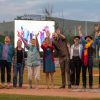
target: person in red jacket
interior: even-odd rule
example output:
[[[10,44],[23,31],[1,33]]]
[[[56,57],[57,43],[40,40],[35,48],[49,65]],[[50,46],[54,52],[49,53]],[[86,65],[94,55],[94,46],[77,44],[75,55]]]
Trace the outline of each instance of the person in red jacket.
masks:
[[[43,54],[43,72],[46,73],[46,80],[47,88],[49,88],[49,76],[50,74],[51,78],[52,89],[54,85],[54,78],[53,78],[55,70],[54,58],[53,53],[54,48],[51,42],[49,37],[48,37],[46,38],[45,39],[45,40],[42,44],[41,48],[42,48],[44,53]]]

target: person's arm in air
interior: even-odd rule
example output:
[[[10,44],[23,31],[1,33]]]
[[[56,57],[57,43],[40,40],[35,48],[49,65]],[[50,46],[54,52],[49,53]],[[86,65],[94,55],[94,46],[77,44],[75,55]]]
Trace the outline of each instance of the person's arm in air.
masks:
[[[58,34],[58,38],[59,37],[62,39],[66,39],[65,35],[60,33],[56,33]]]
[[[39,52],[39,46],[38,37],[39,33],[35,35],[36,41],[36,46]]]
[[[81,30],[81,26],[78,26],[78,33],[81,39],[81,44],[84,45],[86,44],[86,40],[84,38],[83,34]]]
[[[19,34],[18,36],[20,37],[27,49],[31,48],[30,47],[29,45],[23,37]]]

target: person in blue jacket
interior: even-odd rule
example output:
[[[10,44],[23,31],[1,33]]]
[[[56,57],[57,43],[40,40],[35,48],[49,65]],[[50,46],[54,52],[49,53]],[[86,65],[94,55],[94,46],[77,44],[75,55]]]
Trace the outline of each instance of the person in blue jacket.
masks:
[[[87,86],[87,76],[86,78],[87,73],[87,69],[88,69],[89,79],[89,89],[92,89],[93,87],[93,55],[95,47],[93,39],[93,37],[92,37],[89,35],[88,35],[84,38],[81,30],[81,26],[79,26],[78,29],[79,35],[81,39],[82,47],[83,45],[82,56],[82,76],[83,88],[84,90]]]
[[[11,45],[11,41],[10,36],[5,36],[4,43],[0,43],[0,54],[1,68],[1,85],[3,89],[5,86],[5,68],[6,70],[7,75],[6,73],[7,76],[7,88],[10,88],[11,76],[11,68],[12,60],[14,52],[14,48],[12,44]]]
[[[100,25],[96,24],[98,25],[95,25],[95,37],[94,42],[96,50],[96,61],[98,61],[99,63],[99,84],[98,88],[100,88],[100,29]]]

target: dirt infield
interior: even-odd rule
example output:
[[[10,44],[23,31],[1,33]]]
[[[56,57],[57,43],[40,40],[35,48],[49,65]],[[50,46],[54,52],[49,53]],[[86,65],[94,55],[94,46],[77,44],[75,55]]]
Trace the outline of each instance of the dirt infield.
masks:
[[[59,87],[55,87],[54,89],[46,89],[46,87],[44,86],[38,86],[41,88],[36,89],[32,88],[34,89],[28,89],[28,86],[25,85],[22,89],[16,88],[18,89],[13,88],[9,89],[0,89],[0,94],[13,94],[28,95],[43,96],[53,96],[68,97],[83,98],[100,98],[100,89],[95,89],[97,88],[91,89],[80,89],[82,88],[78,89],[66,89],[68,88],[64,89],[59,89]]]
[[[68,97],[83,98],[100,98],[100,89],[96,88],[98,87],[98,69],[95,69],[94,72],[94,78],[95,76],[94,81],[94,85],[95,85],[93,89],[82,89],[82,82],[80,84],[80,88],[78,89],[67,89],[67,86],[66,89],[59,89],[59,85],[61,84],[60,79],[60,71],[59,68],[56,72],[55,78],[56,82],[54,83],[60,83],[56,85],[54,89],[47,89],[45,85],[41,85],[39,87],[41,88],[37,89],[32,88],[34,89],[30,89],[28,88],[27,79],[27,70],[24,71],[26,71],[25,74],[24,78],[25,78],[24,80],[26,84],[24,84],[23,88],[19,89],[20,88],[14,89],[16,88],[6,89],[0,89],[0,94],[15,94],[24,95],[28,95],[43,96],[53,96],[64,97]],[[44,83],[43,82],[43,78],[44,80],[45,81],[45,77],[42,75],[42,80],[41,84],[42,83],[44,84],[45,82]],[[82,81],[82,79],[80,80]]]

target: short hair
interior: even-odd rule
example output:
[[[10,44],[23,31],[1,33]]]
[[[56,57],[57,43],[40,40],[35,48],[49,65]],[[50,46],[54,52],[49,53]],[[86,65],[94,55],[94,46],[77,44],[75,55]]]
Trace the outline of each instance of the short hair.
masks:
[[[33,38],[32,40],[37,40]]]
[[[11,40],[11,36],[10,35],[6,35],[5,37],[9,37],[10,41]]]
[[[19,39],[17,42],[20,41],[18,42],[22,43],[22,40]]]

